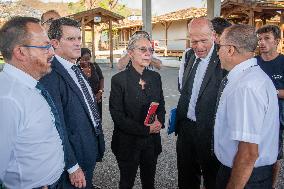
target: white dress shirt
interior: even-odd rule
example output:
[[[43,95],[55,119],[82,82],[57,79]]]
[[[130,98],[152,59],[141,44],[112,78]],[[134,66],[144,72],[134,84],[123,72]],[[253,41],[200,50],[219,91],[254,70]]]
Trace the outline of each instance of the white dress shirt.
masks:
[[[50,107],[45,99],[35,87],[38,81],[33,78],[24,72],[11,65],[6,63],[2,72],[0,72],[0,113],[1,117],[0,122],[0,153],[0,179],[7,188],[16,189],[29,189],[52,184],[60,178],[64,168],[64,154],[61,140],[55,125],[53,115]]]
[[[252,58],[234,67],[227,76],[228,82],[221,96],[216,116],[214,131],[214,151],[219,161],[225,166],[232,167],[235,156],[238,150],[238,145],[240,141],[258,144],[259,157],[257,159],[254,167],[258,167],[268,165],[275,163],[277,157],[278,151],[279,125],[279,111],[276,90],[271,80],[261,69],[257,64],[256,58]]]
[[[57,59],[67,71],[68,73],[76,84],[82,93],[82,95],[84,98],[84,100],[88,108],[90,116],[93,124],[95,128],[96,124],[94,120],[93,114],[92,114],[90,106],[84,94],[80,84],[79,83],[78,78],[76,76],[75,72],[74,72],[71,67],[76,64],[74,64],[61,57],[57,55],[54,56],[57,58]],[[85,79],[82,75],[82,77],[86,85],[88,90],[91,95],[92,99],[96,102],[92,94],[94,94],[93,93],[89,84]],[[79,166],[77,163],[76,165],[72,167],[67,170],[69,174],[70,174],[76,171],[79,167]]]
[[[209,63],[214,49],[214,44],[213,44],[208,54],[205,58],[200,58],[201,60],[197,68],[195,76],[192,90],[192,94],[191,94],[188,108],[187,117],[188,118],[194,121],[196,121],[196,117],[195,110],[197,100],[202,82],[204,77]],[[198,58],[195,54],[196,58],[195,62]]]

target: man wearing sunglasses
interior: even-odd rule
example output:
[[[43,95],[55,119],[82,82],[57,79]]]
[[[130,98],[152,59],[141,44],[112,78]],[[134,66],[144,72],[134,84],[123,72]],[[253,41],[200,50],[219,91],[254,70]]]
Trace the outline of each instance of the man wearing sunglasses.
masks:
[[[7,188],[16,189],[36,189],[48,188],[52,189],[61,188],[60,183],[60,178],[64,168],[64,154],[63,150],[64,132],[61,131],[62,125],[58,116],[57,109],[52,105],[53,101],[48,99],[48,95],[37,80],[51,72],[51,61],[54,54],[53,48],[51,48],[50,41],[44,29],[42,28],[38,19],[29,17],[15,17],[5,23],[0,30],[0,49],[6,63],[3,70],[0,74],[0,113],[1,117],[0,126],[0,149],[1,153],[0,158],[0,180]]]
[[[254,57],[254,52],[257,46],[257,38],[254,26],[244,25],[234,25],[224,30],[220,38],[220,48],[218,53],[221,61],[221,66],[229,72],[222,82],[220,90],[214,129],[214,151],[221,164],[218,174],[217,181],[217,189],[241,189],[245,188],[250,189],[265,189],[272,188],[272,173],[273,165],[276,161],[278,153],[279,119],[278,103],[276,90],[271,80],[262,70],[258,65],[257,61]]]
[[[81,34],[79,22],[69,18],[60,18],[53,21],[50,26],[48,33],[51,40],[52,45],[55,50],[55,57],[52,62],[52,72],[48,75],[44,77],[41,81],[47,89],[54,99],[55,103],[59,110],[61,117],[66,129],[71,149],[67,151],[68,157],[66,161],[66,166],[67,170],[64,174],[63,188],[82,188],[91,189],[93,188],[92,183],[93,173],[96,163],[96,161],[102,159],[104,151],[104,138],[102,130],[101,120],[97,106],[96,100],[88,83],[81,71],[76,65],[76,61],[81,55]]]

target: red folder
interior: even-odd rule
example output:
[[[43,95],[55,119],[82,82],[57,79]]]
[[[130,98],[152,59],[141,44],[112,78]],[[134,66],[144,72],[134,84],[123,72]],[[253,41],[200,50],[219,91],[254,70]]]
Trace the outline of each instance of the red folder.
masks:
[[[150,105],[150,107],[149,107],[147,115],[144,121],[144,125],[151,124],[155,121],[156,112],[159,105],[160,104],[156,102],[152,102]]]

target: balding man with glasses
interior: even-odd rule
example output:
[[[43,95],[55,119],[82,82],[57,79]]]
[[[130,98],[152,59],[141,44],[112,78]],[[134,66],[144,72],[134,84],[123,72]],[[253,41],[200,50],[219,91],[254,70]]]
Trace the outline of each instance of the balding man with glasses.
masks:
[[[45,12],[44,12],[41,17],[41,23],[43,27],[44,27],[47,32],[52,22],[53,21],[61,17],[59,13],[55,10],[49,10]]]
[[[246,25],[233,25],[225,30],[221,36],[220,41],[220,48],[218,53],[221,61],[221,66],[229,72],[222,82],[218,93],[217,108],[214,131],[214,151],[218,159],[222,163],[218,172],[216,188],[221,189],[265,189],[272,188],[272,175],[273,165],[276,161],[278,153],[279,125],[278,101],[276,90],[271,80],[262,70],[257,63],[257,61],[254,57],[254,53],[258,42],[254,27]]]
[[[0,92],[0,113],[1,117],[0,126],[0,136],[1,140],[0,145],[0,180],[7,188],[16,189],[37,189],[48,188],[52,189],[61,188],[61,176],[64,169],[64,154],[63,150],[64,138],[64,132],[58,115],[58,111],[54,105],[54,103],[50,96],[40,84],[38,80],[51,71],[51,62],[54,52],[49,39],[44,29],[42,28],[38,19],[29,17],[15,17],[4,24],[0,30],[0,49],[6,63],[3,70],[0,74],[0,81],[1,85]]]

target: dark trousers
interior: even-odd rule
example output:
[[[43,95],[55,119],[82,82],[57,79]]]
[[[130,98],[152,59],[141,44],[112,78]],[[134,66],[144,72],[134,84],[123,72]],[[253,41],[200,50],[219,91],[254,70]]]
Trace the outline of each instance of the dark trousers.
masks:
[[[133,158],[129,160],[123,160],[117,159],[119,168],[120,170],[120,177],[119,188],[122,189],[130,189],[133,187],[138,167],[139,165],[140,169],[140,175],[142,186],[143,189],[154,189],[155,176],[157,160],[157,156],[156,154],[155,156],[153,144],[152,147],[148,146],[150,148],[146,148],[138,151],[133,154]]]
[[[204,184],[207,189],[215,189],[216,183],[216,178],[220,163],[215,156],[211,149],[212,136],[213,132],[212,128],[203,128],[199,126],[194,122],[187,119],[179,123],[181,128],[178,134],[177,143],[177,157],[178,179],[178,187],[181,189],[200,189],[201,175],[203,175],[204,180]]]
[[[250,177],[244,189],[271,189],[272,187],[272,173],[273,165],[268,165],[270,166],[257,167],[259,168],[254,168]],[[222,165],[221,165],[217,175],[216,188],[221,189],[225,189],[230,178],[231,171],[232,169],[226,166]]]

